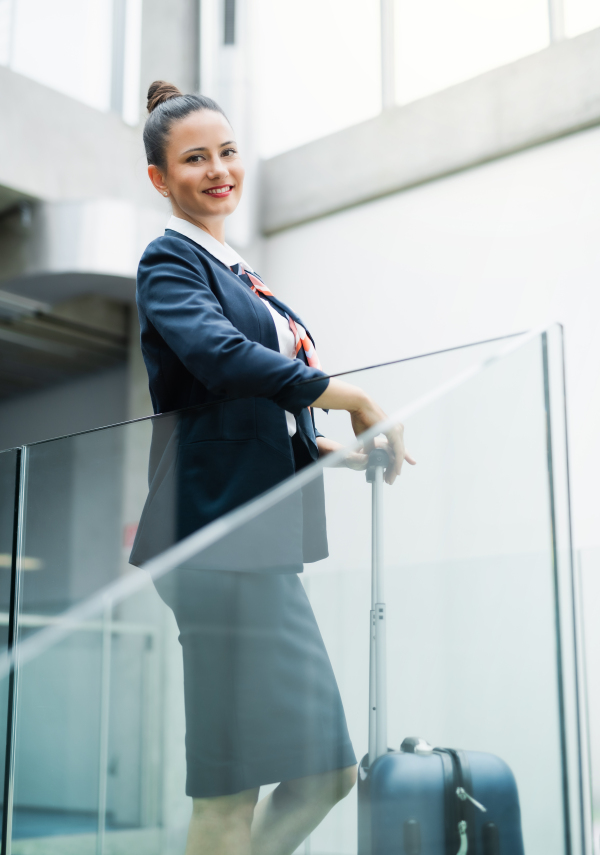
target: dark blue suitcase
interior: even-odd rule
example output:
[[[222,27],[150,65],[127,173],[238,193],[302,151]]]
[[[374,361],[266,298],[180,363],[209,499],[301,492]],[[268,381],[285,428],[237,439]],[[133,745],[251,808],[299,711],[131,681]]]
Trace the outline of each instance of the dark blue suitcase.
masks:
[[[423,740],[412,738],[404,741],[399,752],[391,751],[377,758],[369,769],[367,755],[360,764],[358,787],[359,817],[359,855],[467,855],[524,855],[518,794],[515,780],[511,770],[503,760],[489,753],[433,748]]]
[[[366,479],[373,484],[372,585],[369,708],[369,752],[359,766],[358,795],[358,855],[517,855],[524,855],[518,792],[514,775],[506,763],[497,756],[487,753],[433,747],[421,738],[406,738],[397,752],[387,748],[385,610],[381,561],[381,510],[383,473],[387,460],[386,453],[377,448],[369,456]]]

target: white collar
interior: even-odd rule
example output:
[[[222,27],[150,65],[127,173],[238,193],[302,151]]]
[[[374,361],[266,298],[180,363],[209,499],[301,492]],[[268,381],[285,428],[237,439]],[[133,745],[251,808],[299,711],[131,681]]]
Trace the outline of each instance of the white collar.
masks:
[[[205,249],[215,258],[229,268],[234,265],[240,263],[247,271],[254,272],[252,267],[231,247],[227,244],[222,244],[207,232],[201,229],[190,222],[174,216],[171,216],[167,224],[166,228],[177,232],[189,238]]]

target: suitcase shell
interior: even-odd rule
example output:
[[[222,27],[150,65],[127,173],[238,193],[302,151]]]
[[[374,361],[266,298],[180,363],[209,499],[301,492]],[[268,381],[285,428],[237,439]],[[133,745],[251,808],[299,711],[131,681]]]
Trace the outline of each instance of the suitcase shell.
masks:
[[[467,852],[471,855],[524,855],[518,794],[514,775],[506,763],[497,756],[482,752],[436,749],[431,753],[419,754],[401,750],[378,757],[369,770],[367,757],[360,763],[358,789],[358,851],[359,855],[456,855]],[[455,792],[459,785],[486,809],[485,813],[467,799],[461,800]],[[463,832],[464,842],[459,831],[459,822],[467,822]],[[413,744],[419,740],[406,740]]]

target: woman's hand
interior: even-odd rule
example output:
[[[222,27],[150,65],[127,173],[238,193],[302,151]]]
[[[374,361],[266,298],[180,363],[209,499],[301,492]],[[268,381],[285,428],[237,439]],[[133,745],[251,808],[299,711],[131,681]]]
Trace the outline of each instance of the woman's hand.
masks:
[[[361,471],[367,468],[368,455],[361,450],[347,453],[341,465],[357,471]],[[342,444],[334,440],[321,436],[316,439],[320,457],[339,451],[343,448]]]
[[[328,409],[343,409],[350,413],[352,425],[355,435],[358,436],[378,423],[384,421],[387,417],[384,411],[361,389],[332,377],[325,392],[313,402],[312,406]],[[390,462],[385,473],[385,479],[388,484],[392,484],[400,473],[404,459],[413,466],[417,462],[409,455],[404,446],[404,427],[399,423],[386,432],[386,440],[382,443],[377,440],[370,444],[371,448],[375,445],[385,447],[390,455]],[[358,452],[353,452],[348,458],[355,457],[353,461],[357,465],[367,454],[370,448],[366,448]],[[361,464],[350,468],[364,468]]]

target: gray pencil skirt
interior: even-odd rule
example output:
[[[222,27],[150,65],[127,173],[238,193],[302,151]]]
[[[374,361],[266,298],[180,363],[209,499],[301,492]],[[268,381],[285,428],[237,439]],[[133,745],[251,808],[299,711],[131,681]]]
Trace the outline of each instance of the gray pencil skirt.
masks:
[[[335,677],[308,598],[297,574],[258,574],[180,569],[155,583],[161,597],[172,609],[178,624],[183,654],[186,726],[187,794],[195,798],[222,796],[267,784],[300,778],[350,766],[356,762]]]

